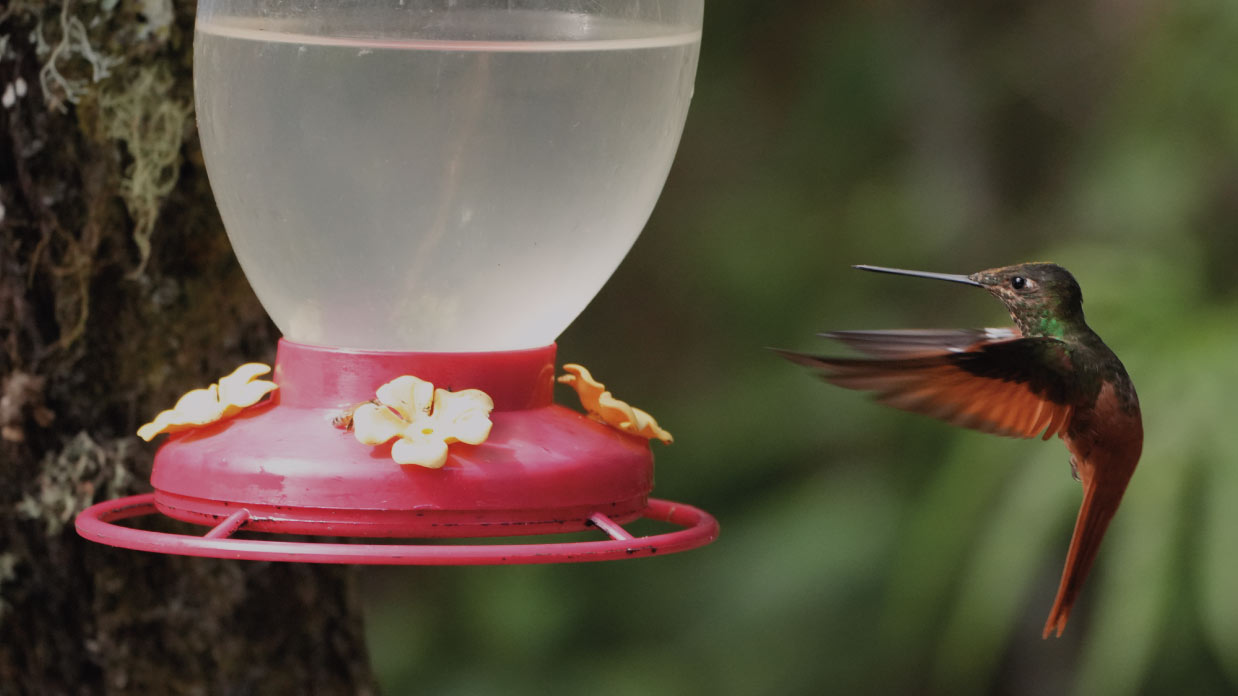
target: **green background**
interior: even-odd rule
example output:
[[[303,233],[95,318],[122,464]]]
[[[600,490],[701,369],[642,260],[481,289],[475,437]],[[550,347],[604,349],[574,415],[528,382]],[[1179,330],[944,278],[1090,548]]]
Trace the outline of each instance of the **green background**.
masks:
[[[607,286],[560,340],[560,362],[583,362],[619,396],[653,413],[677,438],[670,448],[656,444],[657,495],[702,506],[720,518],[723,533],[714,545],[690,553],[633,561],[563,566],[363,569],[371,657],[387,692],[460,694],[1051,693],[1224,693],[1238,690],[1238,432],[1234,397],[1238,343],[1238,3],[1222,0],[1145,2],[939,3],[709,2],[695,97],[676,163],[647,229]],[[1062,442],[1002,440],[878,406],[861,394],[830,387],[764,349],[770,345],[817,352],[835,349],[813,334],[828,329],[1001,326],[1009,321],[998,303],[973,288],[850,271],[855,262],[956,273],[1032,260],[1052,260],[1072,270],[1084,289],[1088,320],[1124,360],[1142,398],[1146,432],[1144,456],[1063,639],[1041,640],[1080,497]]]

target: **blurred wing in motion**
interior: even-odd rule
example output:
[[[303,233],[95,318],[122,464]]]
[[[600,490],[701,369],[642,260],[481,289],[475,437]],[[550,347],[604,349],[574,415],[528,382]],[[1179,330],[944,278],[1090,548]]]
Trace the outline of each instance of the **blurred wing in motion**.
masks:
[[[874,358],[830,358],[785,351],[776,351],[791,361],[819,370],[823,378],[837,386],[874,392],[879,403],[945,420],[955,425],[1006,436],[1031,438],[1043,434],[1044,440],[1061,432],[1072,416],[1071,358],[1068,344],[1050,337],[1020,337],[1015,329],[984,329],[976,330],[918,330],[861,332],[853,331],[824,334]]]
[[[987,328],[983,329],[954,329],[950,330],[920,329],[868,331],[841,331],[818,334],[823,337],[837,340],[854,349],[873,356],[885,358],[935,355],[947,352],[961,352],[972,349],[982,343],[1018,338],[1020,334],[1013,328]]]

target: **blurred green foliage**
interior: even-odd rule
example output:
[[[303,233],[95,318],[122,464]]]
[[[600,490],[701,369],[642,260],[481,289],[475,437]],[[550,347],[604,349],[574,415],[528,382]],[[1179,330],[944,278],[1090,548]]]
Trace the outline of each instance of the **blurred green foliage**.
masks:
[[[696,94],[677,162],[647,230],[607,287],[560,341],[561,360],[586,363],[623,397],[655,414],[677,437],[674,447],[657,446],[659,495],[702,505],[722,520],[720,540],[696,552],[638,561],[553,567],[372,569],[363,571],[372,659],[388,692],[453,694],[1058,693],[1086,695],[1238,692],[1238,436],[1233,395],[1238,386],[1238,109],[1238,3],[1221,0],[1025,4],[750,1],[709,3]],[[812,334],[825,329],[1002,325],[1007,320],[996,301],[966,288],[852,272],[847,264],[866,263],[954,272],[1047,258],[1072,269],[1083,287],[1089,321],[1124,360],[1141,394],[1146,430],[1144,456],[1063,639],[1041,641],[1080,495],[1061,442],[1012,441],[965,431],[875,405],[862,395],[828,387],[762,349],[765,345],[828,351]]]

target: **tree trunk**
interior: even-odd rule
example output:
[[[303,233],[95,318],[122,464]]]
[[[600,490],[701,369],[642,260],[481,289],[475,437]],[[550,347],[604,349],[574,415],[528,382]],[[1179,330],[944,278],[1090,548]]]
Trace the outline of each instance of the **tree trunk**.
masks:
[[[99,500],[146,491],[154,447],[135,438],[135,429],[189,389],[213,382],[244,361],[271,361],[277,336],[234,261],[216,212],[202,163],[192,116],[191,46],[194,5],[166,0],[11,0],[0,8],[0,590],[0,694],[120,693],[201,694],[373,692],[352,575],[346,568],[185,558],[122,550],[86,542],[73,531],[74,515]]]

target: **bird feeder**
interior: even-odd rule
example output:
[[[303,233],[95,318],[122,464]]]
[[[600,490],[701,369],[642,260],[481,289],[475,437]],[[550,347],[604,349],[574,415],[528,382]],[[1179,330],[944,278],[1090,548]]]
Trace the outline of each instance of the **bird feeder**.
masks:
[[[630,248],[656,202],[678,144],[692,93],[700,39],[703,0],[361,0],[340,4],[309,0],[200,0],[194,40],[196,107],[203,151],[214,194],[237,257],[257,295],[283,334],[269,381],[255,379],[268,369],[249,365],[205,390],[196,390],[150,425],[172,433],[155,456],[151,493],[97,504],[76,519],[80,535],[103,544],[164,553],[244,559],[373,564],[499,564],[619,559],[692,549],[715,539],[718,523],[698,508],[652,498],[653,460],[648,436],[670,439],[647,415],[616,400],[581,369],[566,377],[596,404],[589,416],[553,402],[557,336],[594,296]],[[152,531],[119,521],[156,514],[207,527],[203,535]],[[670,530],[637,538],[622,526],[642,518],[662,521]],[[550,533],[591,531],[599,538],[558,542]],[[482,544],[462,539],[513,537]]]

